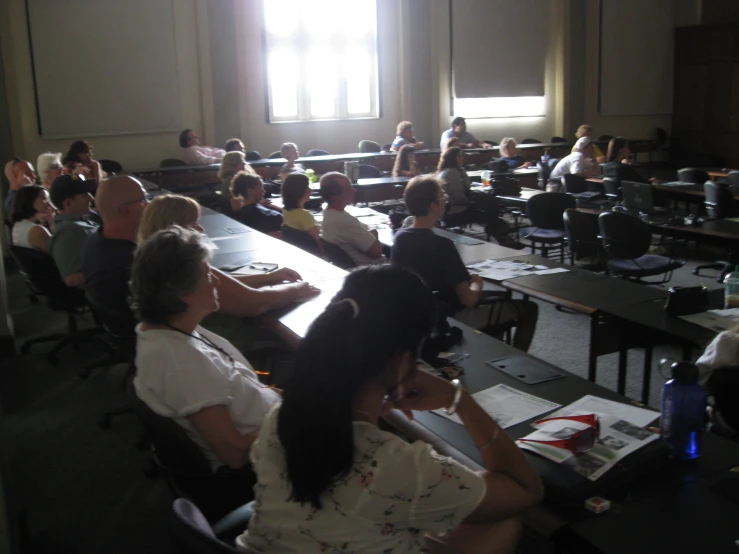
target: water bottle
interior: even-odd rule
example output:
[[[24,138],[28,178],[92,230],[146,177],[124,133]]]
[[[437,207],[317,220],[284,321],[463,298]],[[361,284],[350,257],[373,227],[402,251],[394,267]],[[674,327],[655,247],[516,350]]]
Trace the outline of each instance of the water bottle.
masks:
[[[724,296],[725,300],[724,308],[739,308],[739,266],[736,266],[734,271],[726,275],[724,279],[724,288],[725,292]]]
[[[691,362],[675,362],[672,366],[672,379],[665,383],[662,390],[661,405],[661,416],[660,425],[662,438],[666,443],[673,458],[683,460],[695,459],[700,455],[705,419],[706,397],[704,389],[697,383],[699,375],[698,368]]]
[[[550,155],[548,150],[545,150],[542,156],[541,155],[541,160],[543,164],[547,164],[551,156]]]

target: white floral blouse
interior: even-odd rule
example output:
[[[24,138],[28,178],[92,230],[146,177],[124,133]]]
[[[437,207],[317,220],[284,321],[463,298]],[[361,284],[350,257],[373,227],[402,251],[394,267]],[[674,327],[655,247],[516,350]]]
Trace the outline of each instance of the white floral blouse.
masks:
[[[238,538],[237,545],[241,550],[259,554],[327,552],[332,554],[369,553],[397,554],[420,552],[425,532],[442,535],[456,528],[477,506],[485,494],[485,482],[481,476],[447,457],[440,456],[429,445],[420,442],[409,444],[369,423],[354,422],[355,459],[351,471],[332,485],[321,497],[322,509],[290,501],[291,486],[288,480],[283,450],[277,434],[278,406],[265,418],[260,435],[251,450],[252,463],[259,479],[255,487],[255,514],[249,523],[247,531]]]

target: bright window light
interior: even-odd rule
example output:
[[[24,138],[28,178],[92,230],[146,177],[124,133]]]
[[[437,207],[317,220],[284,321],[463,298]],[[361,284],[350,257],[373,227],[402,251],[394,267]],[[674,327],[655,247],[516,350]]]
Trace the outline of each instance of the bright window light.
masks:
[[[279,36],[287,36],[293,34],[297,28],[299,0],[283,0],[277,1],[271,0],[265,0],[264,5],[264,15],[265,27],[268,33]]]
[[[357,51],[351,51],[345,56],[345,60],[347,83],[347,109],[350,114],[365,114],[371,112],[371,81],[370,77],[372,73],[371,60],[370,56],[367,52]]]
[[[335,107],[337,83],[337,61],[335,53],[327,48],[318,48],[310,52],[307,57],[308,86],[310,97],[310,112],[312,117],[333,117],[336,112]]]
[[[503,97],[481,98],[454,98],[454,115],[469,118],[499,118],[545,116],[545,96],[539,97]]]
[[[268,70],[272,103],[272,111],[275,117],[294,117],[298,115],[298,77],[297,73],[298,67],[298,59],[294,52],[286,49],[280,49],[272,52],[268,59]]]

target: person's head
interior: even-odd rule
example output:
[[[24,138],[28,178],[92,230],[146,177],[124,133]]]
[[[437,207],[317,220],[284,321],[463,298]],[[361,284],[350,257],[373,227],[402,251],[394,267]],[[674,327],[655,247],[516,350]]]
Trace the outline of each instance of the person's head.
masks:
[[[226,179],[230,179],[237,173],[245,170],[247,166],[243,152],[239,151],[232,151],[225,154],[221,161],[221,165],[217,176],[222,180]]]
[[[460,142],[458,137],[456,136],[451,136],[446,142],[444,146],[444,150],[446,150],[453,147],[458,147],[460,146]]]
[[[514,138],[510,137],[504,137],[501,141],[499,146],[499,150],[501,155],[507,157],[514,157],[517,153],[517,144]]]
[[[401,136],[407,140],[413,139],[413,129],[412,122],[408,121],[402,121],[397,125],[396,134],[397,136]]]
[[[614,137],[609,142],[607,153],[607,161],[610,162],[623,160],[629,157],[631,153],[627,140],[623,137]]]
[[[206,316],[219,308],[217,289],[218,279],[211,271],[210,265],[211,249],[203,236],[196,231],[174,225],[157,232],[140,244],[136,250],[131,270],[131,293],[134,311],[140,321],[150,324],[170,324],[182,315],[193,316],[198,323]]]
[[[441,219],[444,215],[446,208],[446,198],[438,178],[428,175],[414,177],[407,185],[404,192],[404,201],[407,211],[412,215],[418,218],[433,215],[435,220]]]
[[[400,171],[402,170],[406,171],[410,169],[411,163],[415,161],[415,149],[412,145],[406,144],[401,147],[398,152],[396,158],[393,170],[393,175],[398,176]]]
[[[199,144],[199,140],[195,132],[191,129],[187,128],[182,131],[179,135],[179,144],[181,148],[187,148],[191,146]]]
[[[244,153],[245,151],[244,144],[239,138],[233,138],[226,141],[224,148],[225,152],[239,152]]]
[[[576,132],[576,138],[580,139],[584,137],[588,138],[592,138],[593,131],[591,125],[584,124],[579,126]]]
[[[32,164],[25,160],[15,157],[8,162],[5,167],[5,174],[10,184],[11,189],[15,189],[22,185],[36,182],[37,177]]]
[[[291,173],[284,180],[282,186],[282,190],[283,206],[285,210],[290,210],[302,207],[300,202],[305,202],[310,195],[310,190],[309,186],[310,182],[307,176],[302,173]]]
[[[61,153],[53,153],[47,152],[38,156],[37,163],[37,167],[41,184],[50,189],[51,183],[58,177],[62,175],[63,167],[61,160]]]
[[[466,131],[466,122],[464,118],[457,116],[452,121],[452,129],[455,135],[459,136]]]
[[[261,201],[264,197],[264,185],[262,179],[258,176],[245,171],[241,171],[235,175],[231,181],[230,188],[232,196],[243,199],[244,203],[251,204]]]
[[[460,147],[453,147],[452,148],[448,148],[441,154],[437,168],[437,172],[452,168],[457,169],[462,169],[464,164],[463,151]]]
[[[432,293],[416,273],[396,265],[365,266],[349,274],[341,290],[320,316],[314,321],[300,345],[293,380],[285,392],[278,419],[278,435],[285,452],[287,474],[292,486],[291,501],[308,503],[320,508],[320,495],[338,478],[350,471],[354,454],[353,425],[354,403],[360,396],[378,393],[382,396],[396,394],[404,381],[413,376],[422,343],[431,332],[436,312]]]
[[[141,243],[158,231],[174,225],[200,232],[204,229],[197,223],[200,216],[200,206],[194,199],[179,195],[159,195],[149,203],[144,210],[140,222],[137,242]]]
[[[330,172],[323,175],[319,181],[321,197],[328,203],[329,207],[337,209],[342,209],[354,202],[355,190],[352,186],[351,182],[347,176],[338,172]]]
[[[590,139],[586,137],[582,137],[576,142],[575,147],[575,151],[580,152],[587,157],[592,157],[594,153],[594,149]]]
[[[140,181],[133,177],[126,175],[112,177],[100,183],[97,189],[95,197],[95,205],[103,221],[104,229],[116,227],[130,235],[131,239],[135,238],[138,231],[142,215],[148,203],[146,192]]]
[[[295,161],[299,156],[298,146],[294,143],[289,142],[281,145],[280,151],[282,157],[289,161]]]
[[[86,215],[90,212],[90,207],[97,184],[96,180],[92,179],[87,179],[82,175],[62,175],[55,179],[50,188],[50,198],[52,203],[62,215]]]
[[[77,140],[72,143],[68,151],[65,155],[62,161],[64,165],[69,165],[79,163],[88,163],[92,158],[92,145],[83,140]]]
[[[18,189],[12,202],[10,218],[11,222],[15,223],[35,216],[47,212],[51,205],[48,192],[42,185],[28,185]]]

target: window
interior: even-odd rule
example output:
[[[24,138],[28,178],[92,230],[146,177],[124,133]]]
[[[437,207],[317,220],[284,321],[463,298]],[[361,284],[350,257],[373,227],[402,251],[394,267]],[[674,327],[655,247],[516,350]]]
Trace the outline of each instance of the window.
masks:
[[[377,34],[376,0],[263,0],[268,88],[268,110],[270,122],[286,122],[367,118],[378,117],[378,92],[376,40]]]
[[[459,115],[469,118],[501,118],[545,116],[545,96],[532,96],[530,97],[504,97],[482,98],[454,98],[453,111],[455,116]]]

